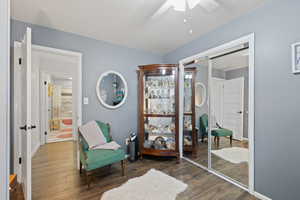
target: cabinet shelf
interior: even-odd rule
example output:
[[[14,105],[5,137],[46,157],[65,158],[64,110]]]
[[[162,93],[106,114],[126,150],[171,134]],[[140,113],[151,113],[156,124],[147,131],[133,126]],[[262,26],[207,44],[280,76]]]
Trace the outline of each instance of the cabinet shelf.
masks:
[[[144,114],[144,117],[174,117],[177,115],[173,114]]]

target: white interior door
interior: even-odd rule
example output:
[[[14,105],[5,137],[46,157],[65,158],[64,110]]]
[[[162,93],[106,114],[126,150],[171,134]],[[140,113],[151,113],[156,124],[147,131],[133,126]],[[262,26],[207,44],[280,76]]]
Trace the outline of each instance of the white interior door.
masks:
[[[224,87],[223,94],[224,92],[223,101],[223,127],[229,129],[233,131],[233,138],[239,140],[243,140],[243,121],[244,99],[244,79],[243,77],[235,79],[227,80],[223,82],[224,86],[223,89]]]
[[[31,200],[31,129],[36,127],[32,126],[31,117],[31,110],[32,106],[31,97],[31,56],[31,29],[27,27],[23,42],[22,43],[22,52],[21,87],[21,96],[23,99],[21,105],[21,120],[22,126],[20,127],[22,131],[21,132],[21,154],[22,162],[21,166],[22,176],[22,185],[24,194],[26,200]]]
[[[223,84],[225,80],[224,79],[212,78],[211,81],[211,96],[212,94],[211,101],[211,114],[212,118],[211,122],[212,127],[215,127],[217,122],[220,126],[223,126]]]

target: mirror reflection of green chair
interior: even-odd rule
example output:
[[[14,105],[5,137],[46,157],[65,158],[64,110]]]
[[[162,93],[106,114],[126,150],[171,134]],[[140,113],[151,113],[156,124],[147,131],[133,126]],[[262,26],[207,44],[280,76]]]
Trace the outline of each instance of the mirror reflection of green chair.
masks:
[[[211,134],[213,137],[214,135],[214,143],[216,144],[217,148],[219,148],[220,142],[220,137],[230,137],[230,144],[232,147],[232,141],[233,131],[220,127],[218,128],[216,128],[212,129]],[[205,139],[203,138],[208,136],[208,116],[205,112],[200,118],[200,129],[202,133],[202,142],[203,140]]]

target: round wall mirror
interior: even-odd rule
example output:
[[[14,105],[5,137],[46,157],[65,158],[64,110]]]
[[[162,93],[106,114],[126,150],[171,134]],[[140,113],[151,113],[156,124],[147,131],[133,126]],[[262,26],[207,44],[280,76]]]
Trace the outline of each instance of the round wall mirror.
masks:
[[[195,104],[198,108],[199,107],[203,106],[206,100],[206,88],[204,84],[200,82],[197,82],[195,85]]]
[[[123,105],[125,102],[127,95],[128,92],[126,80],[124,78],[120,73],[113,71],[107,71],[107,72],[102,73],[97,82],[96,89],[96,90],[98,98],[102,105],[110,109],[115,109]]]

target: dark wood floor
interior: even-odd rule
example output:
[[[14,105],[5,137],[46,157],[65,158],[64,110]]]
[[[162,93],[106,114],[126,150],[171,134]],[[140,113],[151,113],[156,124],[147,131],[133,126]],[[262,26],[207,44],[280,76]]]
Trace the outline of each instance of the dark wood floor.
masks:
[[[75,167],[74,146],[73,142],[61,142],[44,145],[40,148],[33,159],[32,179],[33,200],[37,200],[41,199],[62,200],[70,199],[75,200],[100,200],[101,195],[106,191],[119,186],[127,181],[128,179],[142,175],[152,168],[160,170],[188,184],[187,190],[178,196],[177,200],[236,200],[254,200],[255,198],[237,187],[185,161],[177,165],[175,160],[167,160],[148,158],[132,163],[127,163],[127,175],[122,178],[120,164],[113,165],[111,169],[105,168],[99,170],[94,179],[90,189],[88,191],[84,176],[80,176]]]
[[[244,185],[248,185],[248,163],[246,163],[234,164],[225,160],[224,160],[213,154],[212,155],[212,168],[221,173],[243,184]],[[208,145],[207,141],[203,142],[199,142],[198,148],[197,151],[197,155],[195,156],[189,153],[184,153],[184,156],[206,167],[208,166]],[[230,142],[228,138],[221,137],[220,140],[220,144],[219,149],[225,148],[229,148],[230,146]],[[248,142],[246,141],[242,141],[244,142],[233,140],[233,142],[232,146],[235,147],[239,147],[248,148]],[[216,150],[217,149],[213,141],[212,144],[212,150]]]

